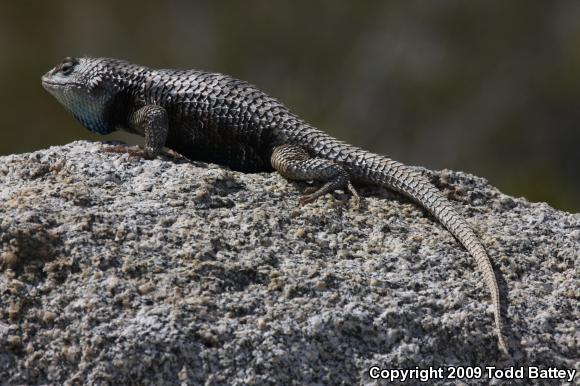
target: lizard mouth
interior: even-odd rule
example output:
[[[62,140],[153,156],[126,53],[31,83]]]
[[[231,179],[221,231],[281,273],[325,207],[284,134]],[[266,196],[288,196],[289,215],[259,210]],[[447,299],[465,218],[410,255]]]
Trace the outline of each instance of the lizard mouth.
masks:
[[[64,83],[51,80],[47,79],[43,77],[42,79],[42,83],[44,86],[48,86],[53,88],[56,87],[62,87],[65,85]]]
[[[75,82],[67,81],[68,82],[56,81],[54,80],[45,76],[43,76],[41,80],[42,80],[42,83],[45,88],[50,88],[54,89],[55,88],[62,88],[66,86],[73,86],[80,87],[80,84]]]
[[[49,89],[60,88],[64,86],[64,84],[62,83],[51,80],[44,77],[42,79],[42,85],[43,85],[45,89]]]

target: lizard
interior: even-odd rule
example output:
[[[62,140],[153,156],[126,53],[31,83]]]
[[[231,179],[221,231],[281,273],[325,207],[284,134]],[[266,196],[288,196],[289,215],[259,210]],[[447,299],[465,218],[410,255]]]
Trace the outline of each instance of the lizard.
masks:
[[[472,229],[436,187],[414,167],[343,142],[319,130],[298,117],[280,102],[249,83],[223,74],[193,70],[153,69],[118,59],[85,57],[68,57],[42,76],[42,85],[51,94],[84,126],[94,133],[105,134],[121,129],[143,136],[145,140],[144,148],[136,152],[145,158],[155,157],[166,147],[189,159],[220,164],[241,172],[277,172],[286,179],[318,182],[320,187],[307,189],[298,201],[302,205],[315,201],[318,197],[337,190],[349,190],[358,206],[359,196],[352,182],[370,184],[387,188],[402,194],[426,209],[460,242],[473,257],[491,295],[498,346],[501,352],[509,356],[501,315],[500,294],[494,271],[487,252]]]

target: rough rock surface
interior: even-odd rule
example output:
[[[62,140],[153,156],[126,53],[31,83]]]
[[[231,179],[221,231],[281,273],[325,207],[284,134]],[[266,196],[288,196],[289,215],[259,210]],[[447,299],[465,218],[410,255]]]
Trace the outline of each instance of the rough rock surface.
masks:
[[[303,208],[296,206],[301,184],[292,184],[275,174],[240,174],[212,165],[187,162],[166,156],[152,160],[132,159],[128,155],[103,152],[104,143],[75,142],[66,146],[0,158],[0,383],[12,384],[374,384],[367,371],[373,364],[386,369],[437,366],[531,366],[579,369],[579,279],[580,215],[557,211],[543,203],[533,203],[503,194],[483,179],[459,172],[425,172],[475,228],[499,273],[511,360],[500,357],[494,332],[489,296],[471,257],[439,223],[413,203],[381,188],[364,188],[365,204],[358,212],[351,209],[348,195],[336,193]],[[490,384],[486,374],[468,384]],[[461,381],[441,380],[433,384],[455,384]]]

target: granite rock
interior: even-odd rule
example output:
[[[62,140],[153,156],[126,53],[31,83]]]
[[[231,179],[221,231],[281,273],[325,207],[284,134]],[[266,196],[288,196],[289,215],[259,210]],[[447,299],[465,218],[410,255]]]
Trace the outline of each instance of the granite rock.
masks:
[[[214,165],[186,161],[168,153],[152,161],[102,151],[108,144],[80,141],[27,154],[0,157],[0,384],[206,384],[211,385],[280,384],[380,384],[369,377],[369,367],[410,369],[455,366],[479,366],[485,373],[477,380],[432,380],[432,384],[498,384],[503,380],[486,378],[485,367],[532,366],[579,370],[580,215],[555,210],[548,205],[507,196],[481,178],[454,171],[423,172],[443,191],[480,237],[494,264],[504,302],[504,317],[512,358],[503,358],[496,345],[489,294],[471,256],[431,215],[407,199],[381,188],[361,187],[365,205],[355,211],[348,195],[338,192],[300,208],[296,202],[305,184],[288,182],[276,174],[242,174]]]

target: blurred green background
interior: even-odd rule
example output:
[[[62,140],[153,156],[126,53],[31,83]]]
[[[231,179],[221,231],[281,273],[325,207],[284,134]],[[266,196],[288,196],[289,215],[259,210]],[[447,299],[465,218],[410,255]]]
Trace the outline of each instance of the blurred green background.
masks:
[[[84,55],[117,57],[154,67],[196,68],[226,73],[251,82],[287,104],[295,112],[318,127],[342,139],[409,164],[421,165],[433,169],[449,168],[481,175],[507,193],[537,201],[546,201],[555,207],[576,212],[580,209],[580,1],[292,1],[23,1],[0,1],[0,155],[29,151],[81,139],[103,140],[84,129],[42,89],[39,77],[66,56]],[[138,143],[138,139],[118,132],[106,138]]]

